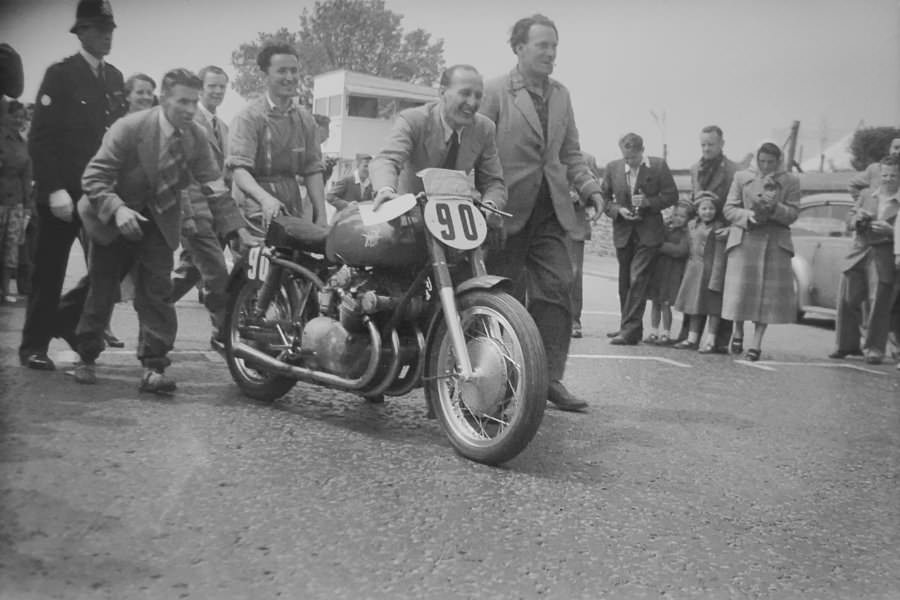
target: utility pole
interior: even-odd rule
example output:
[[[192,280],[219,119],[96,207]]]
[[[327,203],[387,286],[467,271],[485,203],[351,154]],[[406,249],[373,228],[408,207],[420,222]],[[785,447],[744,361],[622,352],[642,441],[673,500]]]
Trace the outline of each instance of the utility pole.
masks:
[[[666,117],[666,112],[664,108],[659,116],[655,111],[651,109],[650,113],[660,131],[662,140],[662,157],[664,161],[667,161],[667,152]]]

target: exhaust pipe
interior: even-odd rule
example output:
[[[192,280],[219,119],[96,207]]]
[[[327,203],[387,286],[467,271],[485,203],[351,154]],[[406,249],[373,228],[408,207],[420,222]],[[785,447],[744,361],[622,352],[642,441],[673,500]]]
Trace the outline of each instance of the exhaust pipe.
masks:
[[[258,350],[242,342],[232,343],[232,351],[235,357],[249,362],[252,366],[256,366],[280,375],[311,383],[315,383],[347,390],[360,390],[371,384],[376,374],[381,356],[381,340],[380,335],[374,323],[370,319],[366,318],[373,350],[370,355],[369,361],[365,371],[359,378],[349,379],[332,374],[299,366],[291,365]]]

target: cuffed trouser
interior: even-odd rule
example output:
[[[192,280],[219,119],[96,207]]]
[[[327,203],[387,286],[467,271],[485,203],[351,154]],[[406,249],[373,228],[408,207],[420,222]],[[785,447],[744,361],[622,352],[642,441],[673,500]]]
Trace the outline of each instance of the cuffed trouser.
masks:
[[[508,277],[514,282],[516,298],[527,307],[539,330],[544,345],[548,363],[547,367],[550,381],[562,380],[571,339],[572,313],[571,291],[574,277],[568,251],[568,235],[557,220],[549,193],[545,192],[538,198],[533,212],[522,231],[508,237],[505,249],[489,252],[486,262],[487,269],[491,274]]]
[[[55,337],[58,326],[57,313],[71,247],[81,228],[80,218],[75,214],[72,222],[67,222],[54,217],[45,203],[37,204],[38,222],[38,237],[34,258],[34,268],[19,353],[22,358],[34,353],[46,353],[51,339]]]
[[[868,298],[870,305],[866,325],[866,336],[861,350],[873,351],[884,354],[890,329],[894,287],[892,283],[880,282],[875,269],[869,260],[864,260],[843,273],[841,278],[836,325],[836,350],[844,352],[855,352],[860,350],[860,326],[863,320],[862,309],[863,304]]]
[[[227,286],[229,276],[221,243],[213,232],[183,236],[182,243],[184,249],[180,256],[180,263],[173,275],[172,303],[177,302],[201,280],[204,288],[204,304],[210,314],[211,320],[216,333],[220,332],[223,325],[227,298]]]
[[[641,340],[643,333],[643,321],[652,269],[658,254],[659,247],[655,246],[651,247],[640,244],[637,234],[633,232],[631,237],[626,245],[615,250],[618,262],[618,291],[621,315],[619,335],[629,341],[635,342]]]
[[[151,219],[141,225],[143,236],[139,241],[132,242],[120,237],[107,246],[95,244],[92,248],[88,273],[89,287],[83,310],[76,331],[78,351],[83,362],[93,363],[105,347],[103,334],[115,304],[123,270],[127,265],[134,264],[135,282],[135,297],[133,303],[139,322],[137,357],[146,368],[161,370],[170,364],[167,354],[172,349],[177,331],[177,319],[174,306],[170,300],[172,288],[170,274],[173,268],[172,250],[167,244],[154,221]]]

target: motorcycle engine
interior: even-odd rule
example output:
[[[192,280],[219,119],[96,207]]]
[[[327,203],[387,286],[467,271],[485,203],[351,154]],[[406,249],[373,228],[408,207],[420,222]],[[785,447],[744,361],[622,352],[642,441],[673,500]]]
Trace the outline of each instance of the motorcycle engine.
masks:
[[[368,362],[371,350],[371,340],[365,321],[366,317],[374,319],[377,324],[383,324],[401,301],[403,295],[411,283],[411,278],[394,273],[382,274],[373,270],[344,266],[332,275],[319,293],[319,303],[320,315],[307,323],[302,331],[301,344],[305,363],[312,368],[317,368],[343,377],[356,378],[363,373]],[[424,307],[424,302],[416,298],[402,318],[416,318]]]

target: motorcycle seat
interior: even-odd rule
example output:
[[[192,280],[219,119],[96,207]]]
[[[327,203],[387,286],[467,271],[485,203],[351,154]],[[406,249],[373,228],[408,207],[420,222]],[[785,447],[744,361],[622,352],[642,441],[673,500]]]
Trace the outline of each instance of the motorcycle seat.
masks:
[[[266,244],[274,247],[325,254],[325,243],[329,228],[317,225],[299,217],[280,215],[271,222],[266,235]]]

